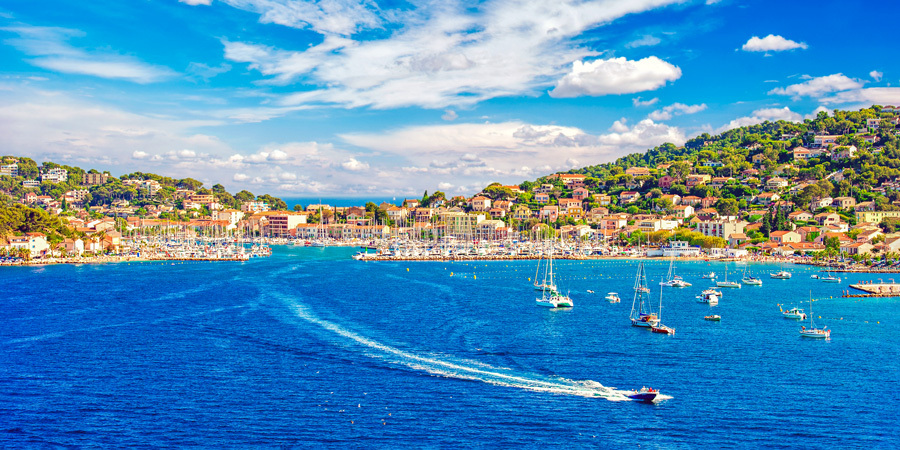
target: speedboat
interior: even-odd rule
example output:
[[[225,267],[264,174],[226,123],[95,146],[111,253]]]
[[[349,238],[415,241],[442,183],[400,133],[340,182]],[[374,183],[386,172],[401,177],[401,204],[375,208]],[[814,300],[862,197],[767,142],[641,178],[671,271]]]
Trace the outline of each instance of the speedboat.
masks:
[[[823,282],[834,283],[840,283],[841,279],[838,277],[834,277],[834,276],[830,274],[827,276],[823,277],[819,276],[819,280]]]
[[[710,272],[710,273],[702,275],[702,278],[705,279],[715,279],[716,277],[716,276],[715,272]]]
[[[585,292],[592,294],[596,293],[592,290],[588,290]]]
[[[659,324],[651,327],[651,331],[654,333],[665,334],[674,334],[675,330],[675,329],[667,326],[665,325]]]
[[[797,307],[794,307],[788,310],[782,312],[785,319],[803,320],[807,318],[807,316],[803,310]]]
[[[814,274],[810,276],[813,279],[818,279],[819,277],[819,275],[815,274]]]
[[[775,273],[770,274],[771,278],[776,279],[790,279],[792,275],[791,273],[783,270],[780,271]]]
[[[604,298],[607,300],[611,303],[620,303],[621,299],[620,298],[616,292],[611,292]]]
[[[629,398],[639,401],[648,403],[652,403],[656,398],[659,394],[659,391],[651,388],[642,387],[640,391],[630,391],[625,395]]]
[[[709,315],[704,317],[704,319],[708,321],[720,321],[721,319],[722,318],[718,315]]]

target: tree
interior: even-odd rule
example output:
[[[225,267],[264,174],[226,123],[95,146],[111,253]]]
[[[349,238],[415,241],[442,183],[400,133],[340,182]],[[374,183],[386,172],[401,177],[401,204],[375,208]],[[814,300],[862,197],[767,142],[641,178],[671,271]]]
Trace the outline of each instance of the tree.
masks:
[[[733,198],[727,198],[725,199],[721,199],[715,203],[715,207],[720,215],[731,216],[736,216],[739,211],[738,201]]]

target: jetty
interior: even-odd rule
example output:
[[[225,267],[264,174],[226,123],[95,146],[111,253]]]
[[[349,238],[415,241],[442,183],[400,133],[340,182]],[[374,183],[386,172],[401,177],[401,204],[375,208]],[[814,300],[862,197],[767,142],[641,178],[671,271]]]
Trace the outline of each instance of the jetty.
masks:
[[[864,292],[864,294],[854,294],[849,291],[845,291],[843,297],[850,298],[883,297],[900,297],[900,284],[894,283],[892,279],[890,283],[879,282],[877,283],[870,281],[850,285],[851,288]]]

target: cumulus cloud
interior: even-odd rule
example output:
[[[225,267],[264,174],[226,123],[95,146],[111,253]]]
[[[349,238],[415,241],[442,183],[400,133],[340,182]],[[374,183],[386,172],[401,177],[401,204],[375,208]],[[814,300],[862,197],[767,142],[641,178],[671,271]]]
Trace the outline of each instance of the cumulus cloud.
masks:
[[[875,70],[874,70],[869,73],[869,75],[873,80],[877,82],[881,81],[883,74],[882,72]]]
[[[137,150],[132,153],[132,158],[137,159],[145,159],[150,155],[146,152]]]
[[[800,122],[805,118],[800,114],[792,111],[787,107],[781,108],[764,108],[753,111],[751,115],[738,118],[733,120],[714,131],[720,133],[729,130],[745,126],[756,125],[768,121],[774,121],[783,120],[791,122]],[[810,117],[814,117],[821,110],[821,107],[814,110]]]
[[[770,91],[769,94],[793,96],[796,100],[802,97],[820,97],[826,94],[854,89],[858,89],[862,87],[861,83],[840,73],[827,76],[812,78],[807,81],[781,88],[776,88]]]
[[[670,81],[677,80],[681,75],[681,69],[654,56],[650,56],[636,61],[630,61],[623,57],[600,60],[589,62],[575,61],[570,72],[557,82],[556,87],[549,93],[553,97],[562,98],[582,96],[582,95],[597,96],[612,94],[627,94],[658,89]]]
[[[438,109],[456,105],[470,105],[490,98],[538,93],[565,75],[572,62],[599,55],[573,38],[621,17],[678,2],[674,0],[655,0],[600,2],[565,0],[554,2],[484,2],[478,5],[478,14],[471,13],[467,5],[443,2],[420,2],[411,7],[381,9],[367,2],[347,2],[336,0],[297,2],[282,0],[222,0],[235,7],[260,14],[260,21],[311,30],[321,34],[321,43],[301,50],[280,49],[256,43],[223,41],[226,60],[246,64],[274,84],[297,86],[296,92],[281,99],[281,106],[331,104],[350,108],[367,106],[379,109],[416,106]],[[637,92],[648,88],[632,86],[622,88],[604,87],[615,92]],[[375,38],[356,39],[359,30],[376,30]],[[658,63],[666,72],[663,81],[673,79],[673,68]],[[624,79],[631,85],[638,80]]]
[[[233,181],[238,182],[242,182],[247,180],[250,178],[247,174],[241,173],[235,173],[232,178]]]
[[[18,38],[8,39],[3,41],[32,57],[26,61],[32,65],[57,72],[92,76],[113,79],[121,79],[142,84],[156,82],[172,77],[175,73],[170,69],[145,63],[131,57],[107,51],[89,51],[72,46],[67,41],[72,38],[82,37],[86,34],[78,30],[51,27],[23,26],[5,27],[0,29],[17,34]]]
[[[369,169],[369,164],[358,160],[352,157],[340,163],[344,169],[355,172],[363,171]]]
[[[751,37],[742,47],[743,51],[756,52],[783,51],[797,49],[808,49],[808,44],[801,42],[796,42],[785,38],[779,35],[773,35],[771,34],[763,38],[756,36]]]
[[[444,120],[447,121],[452,121],[458,118],[458,114],[455,111],[451,110],[445,110],[444,114],[440,117]]]
[[[707,109],[707,104],[690,105],[679,103],[675,103],[652,112],[647,117],[655,121],[668,120],[675,116],[689,114],[693,114]]]

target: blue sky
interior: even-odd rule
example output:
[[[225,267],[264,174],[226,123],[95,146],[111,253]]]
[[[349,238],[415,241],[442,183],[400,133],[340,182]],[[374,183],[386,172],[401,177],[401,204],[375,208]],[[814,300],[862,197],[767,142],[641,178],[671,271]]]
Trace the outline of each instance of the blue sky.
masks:
[[[895,3],[629,0],[625,1],[524,0],[375,2],[267,0],[159,0],[90,2],[9,0],[0,5],[0,144],[3,153],[121,173],[144,171],[226,185],[226,189],[294,196],[406,196],[439,189],[450,194],[472,194],[491,182],[516,183],[558,171],[601,163],[666,142],[680,144],[695,135],[771,120],[801,120],[822,110],[900,103],[900,66],[890,30],[871,21],[875,17],[898,17]]]

